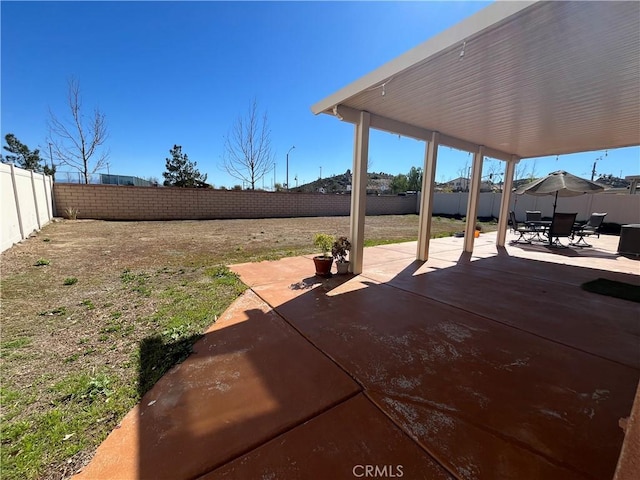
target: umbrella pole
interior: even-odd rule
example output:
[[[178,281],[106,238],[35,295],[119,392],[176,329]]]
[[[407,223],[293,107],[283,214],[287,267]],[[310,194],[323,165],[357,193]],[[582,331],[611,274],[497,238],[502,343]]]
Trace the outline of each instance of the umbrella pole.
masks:
[[[556,211],[557,199],[558,195],[558,191],[556,191],[555,196],[553,207],[553,211],[552,222],[553,225],[553,218],[555,215]],[[551,246],[553,242],[552,240],[551,229],[550,227],[549,232],[549,245]]]

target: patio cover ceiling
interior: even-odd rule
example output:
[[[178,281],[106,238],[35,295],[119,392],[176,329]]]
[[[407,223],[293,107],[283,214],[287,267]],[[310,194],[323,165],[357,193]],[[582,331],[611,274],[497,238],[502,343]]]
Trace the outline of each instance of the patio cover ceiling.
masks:
[[[371,113],[371,127],[427,141],[432,131],[440,132],[440,143],[474,152],[480,144],[485,146],[485,155],[506,160],[514,156],[525,158],[640,145],[640,1],[623,2],[498,2],[386,64],[312,106],[314,114],[327,113],[356,124],[359,110]]]

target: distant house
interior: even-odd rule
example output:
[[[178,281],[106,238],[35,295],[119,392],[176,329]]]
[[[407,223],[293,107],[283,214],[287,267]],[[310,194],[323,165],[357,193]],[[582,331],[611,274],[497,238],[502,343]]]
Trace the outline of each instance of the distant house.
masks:
[[[468,191],[469,187],[470,179],[465,177],[459,177],[450,181],[440,185],[444,189],[450,190],[454,192],[461,192]],[[490,192],[495,190],[499,187],[491,181],[481,181],[481,192]]]

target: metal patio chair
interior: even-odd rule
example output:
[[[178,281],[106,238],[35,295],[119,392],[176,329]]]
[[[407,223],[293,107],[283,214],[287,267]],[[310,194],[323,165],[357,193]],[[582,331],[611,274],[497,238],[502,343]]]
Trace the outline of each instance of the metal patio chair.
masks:
[[[534,229],[523,224],[518,224],[514,212],[510,210],[509,216],[513,232],[519,234],[519,237],[510,243],[523,243],[530,244],[532,239],[526,237],[527,234],[533,235],[537,232]]]
[[[585,224],[574,230],[573,235],[579,239],[575,242],[571,241],[570,245],[578,247],[589,247],[593,246],[589,244],[583,239],[586,236],[596,235],[599,239],[599,230],[607,213],[592,213],[589,219]]]
[[[540,221],[542,220],[542,216],[541,211],[526,211],[526,222],[535,221]]]
[[[546,227],[531,222],[542,222],[542,215],[541,211],[525,211],[526,216],[525,223],[528,227],[532,228],[536,232],[534,236],[537,241],[546,241],[541,236],[541,234],[544,234],[546,230]]]
[[[564,237],[567,238],[571,238],[573,234],[575,219],[578,213],[561,213],[555,212],[549,230],[549,245],[554,247],[563,248],[569,248],[560,242],[560,238]]]

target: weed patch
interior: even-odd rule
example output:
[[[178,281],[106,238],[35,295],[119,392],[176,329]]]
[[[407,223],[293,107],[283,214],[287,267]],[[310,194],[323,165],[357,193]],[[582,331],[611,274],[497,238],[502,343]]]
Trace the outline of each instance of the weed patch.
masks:
[[[10,350],[14,349],[23,348],[27,346],[31,343],[31,339],[26,337],[21,337],[23,338],[18,338],[14,340],[7,341],[0,344],[0,349],[5,350]]]
[[[123,284],[131,290],[143,296],[148,297],[151,295],[151,291],[147,284],[150,277],[149,275],[143,272],[139,273],[132,273],[129,269],[125,269],[122,273],[120,277]]]
[[[86,299],[81,302],[81,305],[85,306],[88,310],[92,310],[95,309],[95,305],[90,299]]]

